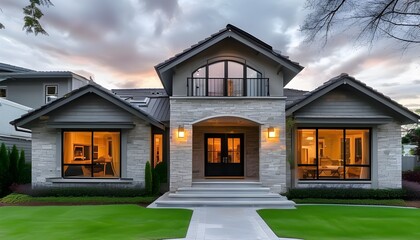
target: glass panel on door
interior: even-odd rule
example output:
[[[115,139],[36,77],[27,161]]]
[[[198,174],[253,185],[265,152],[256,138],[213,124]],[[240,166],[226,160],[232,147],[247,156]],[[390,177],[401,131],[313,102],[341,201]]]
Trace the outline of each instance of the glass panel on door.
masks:
[[[220,163],[221,161],[221,138],[208,138],[207,143],[208,141],[208,152],[207,150],[208,158],[208,163]]]

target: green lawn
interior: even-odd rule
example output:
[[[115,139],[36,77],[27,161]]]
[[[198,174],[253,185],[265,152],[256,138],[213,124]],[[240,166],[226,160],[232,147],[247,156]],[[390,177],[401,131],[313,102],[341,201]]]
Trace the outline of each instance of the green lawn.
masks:
[[[275,233],[280,237],[298,238],[307,240],[316,239],[399,239],[420,239],[420,209],[373,207],[345,206],[299,206],[294,210],[265,209],[257,211]]]
[[[0,207],[0,239],[92,239],[150,239],[181,238],[185,237],[192,214],[192,210],[172,209],[149,209],[134,205],[103,205],[99,206],[54,206],[32,207]]]

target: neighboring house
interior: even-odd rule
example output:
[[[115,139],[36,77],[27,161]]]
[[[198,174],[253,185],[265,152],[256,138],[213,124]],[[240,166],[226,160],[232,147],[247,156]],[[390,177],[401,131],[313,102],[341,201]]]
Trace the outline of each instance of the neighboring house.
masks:
[[[27,132],[23,131],[19,131],[15,129],[15,126],[9,124],[9,122],[26,114],[32,110],[31,108],[22,105],[2,98],[0,98],[0,143],[5,143],[6,147],[11,148],[15,145],[17,146],[19,150],[25,150],[25,157],[26,161],[31,161],[31,134]]]
[[[14,66],[2,63],[0,63],[0,97],[32,108],[38,108],[58,98],[62,97],[67,93],[89,83],[91,81],[72,72],[56,71],[36,71],[24,68]]]
[[[31,129],[33,136],[33,160],[32,181],[33,187],[45,187],[89,186],[93,184],[116,187],[139,186],[144,187],[144,170],[147,160],[154,164],[165,161],[169,164],[169,187],[171,191],[191,186],[193,182],[205,179],[242,179],[259,181],[274,192],[284,192],[290,187],[333,187],[401,188],[401,124],[418,123],[419,116],[357,80],[345,74],[332,79],[313,91],[308,92],[283,88],[304,68],[274,50],[271,46],[232,25],[228,25],[224,29],[155,67],[165,89],[122,89],[109,91],[95,84],[86,85],[12,122],[16,126]]]

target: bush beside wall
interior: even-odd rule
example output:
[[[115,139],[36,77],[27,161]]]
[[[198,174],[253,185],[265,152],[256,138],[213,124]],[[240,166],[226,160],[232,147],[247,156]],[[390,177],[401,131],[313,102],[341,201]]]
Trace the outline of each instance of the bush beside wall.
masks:
[[[296,188],[294,189],[290,189],[286,196],[290,199],[303,199],[307,198],[328,199],[402,199],[406,196],[406,191],[401,189],[364,189],[352,188],[348,189],[338,188]]]

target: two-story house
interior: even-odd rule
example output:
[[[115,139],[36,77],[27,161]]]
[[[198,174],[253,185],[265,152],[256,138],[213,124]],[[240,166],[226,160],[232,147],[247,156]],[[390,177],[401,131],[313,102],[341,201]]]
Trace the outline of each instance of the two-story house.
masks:
[[[0,63],[0,99],[1,103],[0,110],[0,114],[2,117],[0,127],[0,142],[5,143],[7,147],[11,147],[15,145],[20,149],[25,150],[25,154],[27,161],[31,161],[31,136],[30,132],[18,131],[11,126],[9,122],[33,109],[38,108],[58,98],[62,97],[69,92],[89,83],[90,81],[76,74],[70,72],[52,71],[45,72],[43,71],[36,71],[29,69],[2,63]]]
[[[155,164],[165,160],[168,164],[170,192],[193,186],[195,182],[216,181],[220,184],[230,181],[237,182],[246,181],[257,182],[278,194],[292,187],[320,187],[401,188],[401,125],[418,122],[419,116],[359,81],[345,74],[332,79],[311,93],[284,88],[304,67],[273,50],[271,46],[232,25],[227,25],[224,29],[155,67],[164,89],[129,89],[109,91],[95,84],[87,85],[14,121],[14,125],[31,129],[33,136],[33,187],[91,186],[95,184],[115,187],[144,186],[144,167],[148,160]]]
[[[0,97],[35,109],[40,107],[50,102],[62,97],[69,92],[87,84],[89,84],[90,80],[71,72],[65,71],[37,71],[1,63],[0,64]]]

